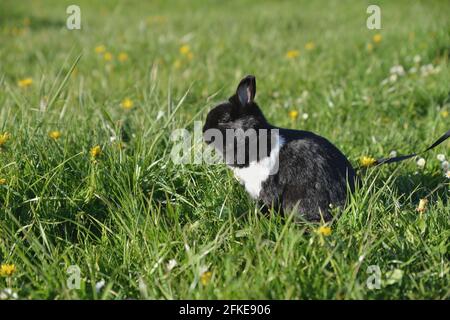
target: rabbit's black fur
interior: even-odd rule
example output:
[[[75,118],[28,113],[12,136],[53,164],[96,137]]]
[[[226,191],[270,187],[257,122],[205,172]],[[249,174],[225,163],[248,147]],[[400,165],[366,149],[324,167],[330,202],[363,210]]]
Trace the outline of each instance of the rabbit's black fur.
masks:
[[[269,124],[258,106],[254,101],[256,90],[255,76],[246,76],[240,83],[235,94],[226,102],[218,105],[209,112],[203,130],[204,134],[210,129],[219,130],[222,134],[223,144],[216,145],[212,139],[204,135],[206,143],[213,143],[220,153],[226,158],[227,153],[236,151],[239,146],[245,146],[245,161],[238,163],[235,159],[226,162],[245,186],[250,195],[269,207],[274,206],[284,211],[296,210],[302,218],[310,221],[331,220],[330,208],[345,205],[348,189],[353,192],[355,181],[355,172],[352,166],[345,156],[331,143],[326,139],[311,132],[286,129],[276,127]],[[248,135],[246,140],[232,139],[226,139],[226,129],[240,129],[247,133],[249,129],[255,129],[254,133]],[[258,151],[263,142],[268,144],[266,152],[251,153],[248,149],[248,139],[258,139]],[[266,136],[261,135],[259,129],[276,129]],[[279,169],[268,174],[268,167]],[[278,135],[278,140],[274,140],[274,135]]]

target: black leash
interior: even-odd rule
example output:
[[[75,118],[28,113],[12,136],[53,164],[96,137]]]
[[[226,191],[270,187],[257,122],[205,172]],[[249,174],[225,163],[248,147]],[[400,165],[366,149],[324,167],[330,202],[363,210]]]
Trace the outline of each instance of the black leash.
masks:
[[[387,158],[376,159],[373,165],[377,166],[379,165],[398,162],[411,158],[424,153],[434,148],[439,145],[443,142],[450,137],[450,130],[449,130],[437,140],[430,146],[422,152],[409,154],[407,155],[399,156]]]

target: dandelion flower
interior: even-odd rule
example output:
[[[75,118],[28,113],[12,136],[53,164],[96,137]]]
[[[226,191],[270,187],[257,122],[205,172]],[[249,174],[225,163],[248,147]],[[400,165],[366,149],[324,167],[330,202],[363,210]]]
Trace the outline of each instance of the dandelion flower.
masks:
[[[165,16],[151,16],[147,18],[147,21],[151,23],[165,23],[167,21],[167,17]]]
[[[103,45],[99,45],[95,47],[95,52],[99,54],[105,53],[106,51],[106,47]]]
[[[372,157],[364,156],[363,155],[360,159],[360,162],[361,166],[365,167],[369,167],[375,164],[376,163],[376,159]]]
[[[298,117],[299,113],[298,111],[294,110],[290,111],[289,110],[288,116],[293,120],[294,120]]]
[[[61,134],[61,132],[59,131],[50,131],[49,133],[49,137],[56,141],[56,140],[60,138]]]
[[[178,59],[176,61],[175,59],[174,66],[177,70],[178,69],[182,66],[182,62]]]
[[[11,276],[15,273],[16,269],[16,266],[13,264],[2,264],[0,267],[0,276]]]
[[[18,81],[18,85],[19,87],[24,88],[29,87],[33,82],[32,78],[28,77],[29,78],[25,78]]]
[[[90,149],[90,153],[91,157],[95,159],[95,158],[99,157],[102,151],[100,146],[98,145],[95,146]]]
[[[425,199],[420,199],[418,207],[415,209],[420,213],[421,213],[425,212],[427,203],[428,203],[428,200],[424,198]]]
[[[121,62],[126,62],[128,59],[128,54],[124,52],[121,52],[120,54],[119,52],[118,59]]]
[[[447,118],[449,115],[449,111],[445,110],[443,110],[442,112],[441,110],[441,115],[443,118]]]
[[[438,153],[437,158],[440,162],[442,162],[446,160],[445,158],[445,155],[443,154],[439,154]]]
[[[203,286],[207,285],[210,281],[212,276],[212,272],[210,271],[205,271],[207,272],[203,272],[200,277],[200,280]]]
[[[425,166],[426,162],[427,161],[423,158],[419,158],[416,163],[419,168],[423,168]]]
[[[289,59],[293,59],[299,56],[300,54],[299,50],[289,50],[288,52],[287,50],[286,57]]]
[[[191,51],[190,52],[190,47],[187,45],[183,45],[179,48],[179,52],[184,55],[188,55]]]
[[[10,134],[7,132],[2,133],[4,134],[0,134],[0,147],[1,147],[7,143],[7,142],[10,138]]]
[[[109,52],[105,52],[103,56],[104,60],[110,62],[108,61],[112,61],[113,57],[113,55]]]
[[[125,98],[121,103],[122,108],[128,110],[132,108],[133,106],[133,101],[131,99],[127,98]]]
[[[308,41],[305,45],[305,49],[309,51],[313,50],[315,47],[315,43],[310,41],[309,43]]]
[[[332,231],[330,227],[326,226],[321,226],[317,229],[317,233],[324,236],[328,236],[331,235]]]
[[[372,43],[368,43],[366,46],[367,51],[371,52],[373,49],[373,44]]]
[[[377,44],[381,42],[382,41],[382,37],[381,34],[375,34],[373,37],[373,42]]]

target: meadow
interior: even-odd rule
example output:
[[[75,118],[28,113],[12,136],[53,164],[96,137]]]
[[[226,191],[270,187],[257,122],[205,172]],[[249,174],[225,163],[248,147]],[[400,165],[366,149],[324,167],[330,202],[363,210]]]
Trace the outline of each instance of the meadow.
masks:
[[[330,139],[358,167],[362,157],[375,158],[421,150],[449,129],[450,89],[450,3],[446,1],[376,1],[381,9],[382,29],[370,31],[366,26],[368,1],[111,1],[1,0],[0,11],[0,298],[26,299],[450,299],[449,226],[450,217],[448,163],[450,142],[446,143],[414,160],[361,170],[363,185],[352,195],[346,208],[338,213],[339,218],[326,225],[299,223],[273,212],[266,216],[224,165],[176,164],[171,161],[171,133],[178,128],[192,129],[195,121],[203,121],[210,107],[229,97],[245,74],[255,74],[258,88],[256,99],[269,120],[279,126],[312,131]],[[81,30],[66,29],[67,7],[73,3],[81,8]]]

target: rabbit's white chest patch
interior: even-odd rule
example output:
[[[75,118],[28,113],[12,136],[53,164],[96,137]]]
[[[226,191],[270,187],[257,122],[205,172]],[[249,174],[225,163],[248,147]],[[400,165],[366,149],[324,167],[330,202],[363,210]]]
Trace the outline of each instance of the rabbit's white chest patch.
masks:
[[[240,168],[234,168],[232,169],[236,178],[244,185],[246,190],[252,198],[256,199],[258,198],[262,188],[262,183],[267,180],[269,176],[277,173],[278,169],[278,162],[279,152],[283,144],[283,138],[279,137],[277,142],[270,152],[270,156],[258,161],[251,162],[248,167]]]

